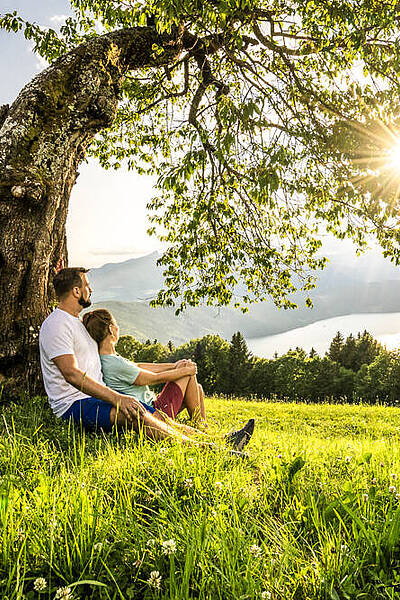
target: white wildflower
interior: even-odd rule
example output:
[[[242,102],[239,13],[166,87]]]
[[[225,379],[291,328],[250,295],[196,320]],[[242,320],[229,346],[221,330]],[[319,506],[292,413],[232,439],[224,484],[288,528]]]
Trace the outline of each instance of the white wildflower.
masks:
[[[188,464],[194,464],[194,458],[190,457],[187,459]]]
[[[103,545],[102,542],[99,542],[95,544],[93,548],[95,552],[96,551],[97,552],[101,550]]]
[[[166,447],[162,447],[159,449],[159,453],[162,455],[166,455],[168,451]]]
[[[366,493],[365,492],[362,496],[365,501],[368,501],[369,499],[369,495]]]
[[[163,541],[161,545],[162,547],[162,551],[164,555],[171,555],[175,554],[177,548],[176,543],[174,539],[170,539],[170,540]]]
[[[400,500],[400,493],[396,493],[395,498],[398,500]]]
[[[52,530],[56,530],[59,526],[59,524],[56,518],[54,517],[52,517],[49,522],[49,528]]]
[[[397,477],[398,476],[394,473],[393,474],[392,472],[391,477],[394,481]]]
[[[349,548],[346,544],[342,544],[340,548],[341,553],[347,555],[349,552]]]
[[[376,485],[377,483],[377,479],[374,477],[372,480],[372,485]]]
[[[222,490],[223,488],[223,483],[220,481],[216,481],[214,484],[215,488],[219,490]]]
[[[188,478],[184,480],[184,486],[189,489],[193,487],[193,480],[192,478]]]
[[[56,600],[72,600],[72,591],[70,587],[60,587],[62,588],[58,588],[55,597]]]
[[[388,492],[395,494],[397,491],[396,487],[394,485],[390,485],[392,486],[389,486],[388,490],[390,491]]]
[[[35,579],[34,584],[34,590],[38,592],[44,591],[46,589],[47,585],[46,579],[42,577],[38,577],[40,578]]]
[[[256,557],[260,557],[261,555],[261,549],[258,545],[254,544],[249,548],[251,554]]]
[[[277,457],[278,459],[282,459],[283,457],[283,455],[282,454],[278,454]]]
[[[261,594],[261,599],[264,600],[269,600],[273,597],[272,596],[270,591],[262,591]]]
[[[351,462],[351,458],[350,456],[346,456],[344,460],[347,464]]]
[[[156,589],[160,589],[161,585],[161,577],[159,571],[152,571],[147,582],[150,586],[156,588]]]

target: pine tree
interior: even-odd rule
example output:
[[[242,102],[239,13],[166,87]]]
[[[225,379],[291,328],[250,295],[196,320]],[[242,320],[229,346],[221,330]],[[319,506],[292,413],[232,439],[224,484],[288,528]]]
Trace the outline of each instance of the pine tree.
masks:
[[[354,370],[352,371],[357,371],[357,342],[353,335],[349,334],[343,346],[341,359],[340,364],[347,369]]]
[[[243,336],[240,332],[236,332],[232,337],[230,344],[227,369],[226,386],[226,392],[230,394],[242,394],[246,392],[248,383],[248,378],[251,367],[251,354],[248,349],[247,344]]]
[[[375,340],[371,334],[365,330],[364,330],[363,334],[358,333],[357,344],[357,355],[354,370],[358,371],[363,364],[371,364],[378,355],[384,350],[377,340]]]
[[[337,363],[341,364],[344,342],[344,337],[339,330],[331,342],[328,352],[326,354],[328,358]]]

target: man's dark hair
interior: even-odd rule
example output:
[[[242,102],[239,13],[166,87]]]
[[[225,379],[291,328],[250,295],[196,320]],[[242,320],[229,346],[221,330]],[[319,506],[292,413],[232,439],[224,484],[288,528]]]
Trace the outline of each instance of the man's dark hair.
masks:
[[[75,286],[81,288],[82,284],[81,273],[85,274],[90,270],[82,267],[75,267],[73,268],[67,268],[61,269],[53,279],[53,283],[55,290],[56,295],[58,299],[60,299],[70,292]]]

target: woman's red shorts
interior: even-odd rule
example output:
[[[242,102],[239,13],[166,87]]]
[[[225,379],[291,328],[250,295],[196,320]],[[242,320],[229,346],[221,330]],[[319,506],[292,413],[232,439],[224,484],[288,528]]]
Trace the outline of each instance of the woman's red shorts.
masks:
[[[154,408],[161,411],[167,415],[171,418],[175,418],[182,408],[183,398],[183,394],[181,388],[174,382],[167,382],[161,392],[157,397],[153,404]]]

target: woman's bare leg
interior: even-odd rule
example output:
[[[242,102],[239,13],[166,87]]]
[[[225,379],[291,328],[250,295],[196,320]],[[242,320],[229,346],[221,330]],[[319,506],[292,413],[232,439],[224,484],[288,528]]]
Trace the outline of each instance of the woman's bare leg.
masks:
[[[189,436],[202,436],[207,435],[202,431],[181,423],[176,422],[162,412],[157,410],[156,410],[153,416],[163,422],[169,424],[173,428],[179,429]]]
[[[168,424],[156,418],[150,413],[148,412],[140,418],[140,425],[137,420],[131,423],[127,420],[125,416],[114,407],[111,408],[110,415],[110,420],[113,425],[117,423],[117,426],[126,426],[135,430],[143,429],[144,434],[148,437],[155,440],[160,440],[170,438],[178,439],[185,444],[199,446],[205,446],[201,444],[191,439],[182,432],[172,427]]]
[[[207,426],[206,418],[206,414],[204,400],[204,392],[201,384],[198,384],[199,393],[200,411],[201,417],[201,421],[204,426]]]
[[[197,381],[196,375],[190,375],[177,380],[174,382],[181,388],[183,395],[183,401],[182,408],[186,408],[189,414],[190,418],[197,420],[202,419],[202,415],[201,406],[199,385]]]

